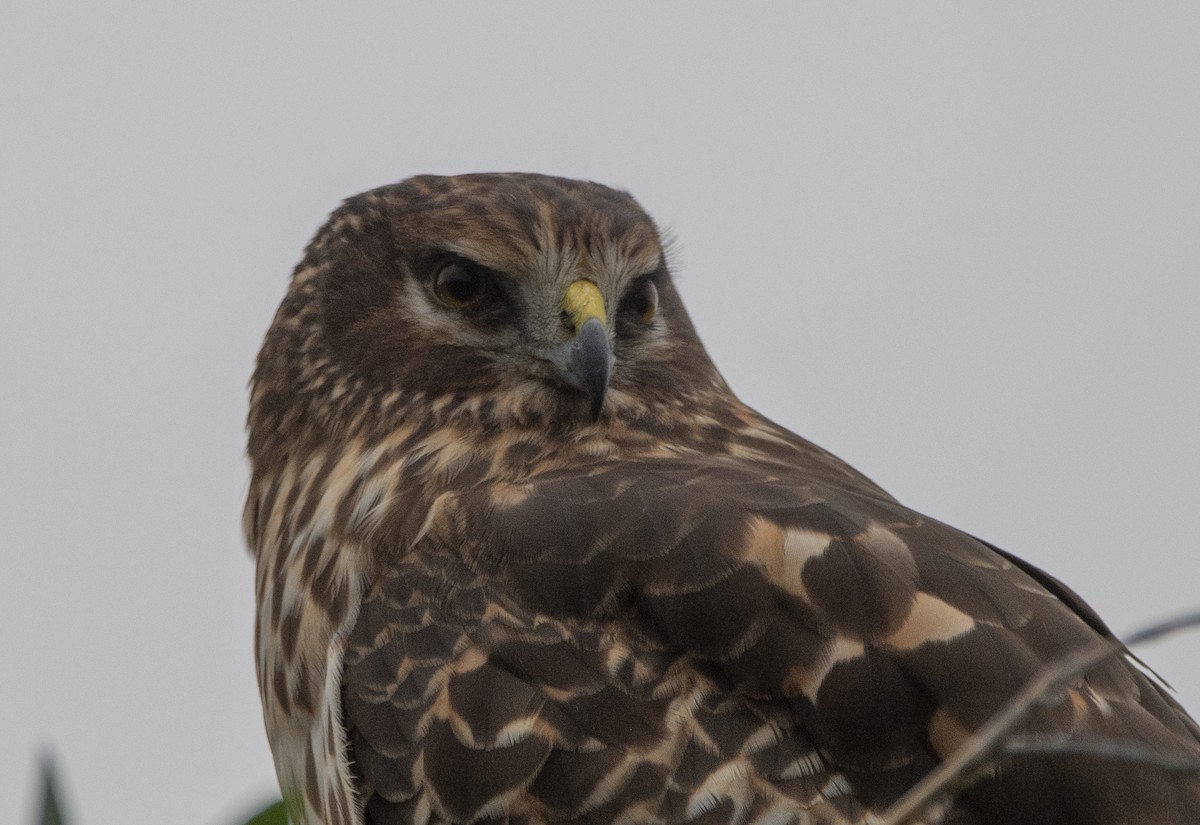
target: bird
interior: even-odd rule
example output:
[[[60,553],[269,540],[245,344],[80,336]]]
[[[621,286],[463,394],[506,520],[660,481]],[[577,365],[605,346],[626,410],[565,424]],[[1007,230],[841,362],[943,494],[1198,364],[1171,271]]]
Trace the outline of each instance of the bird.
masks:
[[[960,825],[1099,825],[1200,822],[1200,774],[1155,763],[1200,760],[1200,729],[1157,680],[1137,666],[1096,613],[1064,583],[1006,551],[902,505],[860,471],[739,402],[706,352],[674,285],[662,232],[631,194],[599,184],[524,172],[413,177],[346,199],[309,243],[264,340],[251,381],[247,449],[251,470],[242,526],[256,564],[255,657],[267,736],[292,822],[308,825],[616,823],[668,825],[864,825],[877,822],[913,786],[954,755],[1038,672],[1089,645],[1108,639],[1117,650],[1031,709],[1014,733],[1063,751],[1000,754],[908,821]],[[1153,759],[1115,757],[1088,743],[1124,745]]]

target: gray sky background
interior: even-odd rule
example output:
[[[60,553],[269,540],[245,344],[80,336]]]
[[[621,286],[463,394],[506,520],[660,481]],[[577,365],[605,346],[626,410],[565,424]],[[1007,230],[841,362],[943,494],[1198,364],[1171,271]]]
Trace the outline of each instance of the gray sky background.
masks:
[[[741,12],[699,4],[158,4],[9,2],[0,13],[0,546],[0,652],[0,822],[23,822],[32,807],[34,752],[49,743],[62,758],[71,806],[82,825],[172,821],[224,825],[274,790],[252,669],[252,564],[241,543],[245,388],[254,355],[304,244],[342,197],[416,173],[523,169],[593,179],[630,190],[679,239],[678,278],[700,332],[728,380],[748,403],[849,460],[906,503],[1020,554],[1075,586],[1120,633],[1200,602],[1200,3],[743,4]],[[1193,634],[1141,651],[1200,713],[1200,638]]]

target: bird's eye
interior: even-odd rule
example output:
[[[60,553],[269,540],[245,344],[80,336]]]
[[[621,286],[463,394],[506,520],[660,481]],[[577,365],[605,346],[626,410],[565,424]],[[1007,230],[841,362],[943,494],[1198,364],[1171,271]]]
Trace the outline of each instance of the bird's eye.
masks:
[[[658,291],[652,279],[645,277],[636,282],[621,301],[621,309],[629,315],[637,318],[647,324],[654,319],[658,309]]]
[[[485,294],[487,286],[486,275],[478,270],[460,263],[452,263],[445,266],[437,273],[434,283],[434,292],[438,299],[449,308],[460,309],[476,302]]]

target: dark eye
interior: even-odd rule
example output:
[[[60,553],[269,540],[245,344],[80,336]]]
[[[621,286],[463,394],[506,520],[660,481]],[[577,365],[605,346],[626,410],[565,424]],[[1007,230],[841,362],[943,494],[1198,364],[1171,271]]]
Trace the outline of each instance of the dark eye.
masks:
[[[460,263],[449,263],[437,273],[434,283],[434,293],[445,306],[455,309],[463,308],[478,301],[487,291],[487,276],[478,270]]]
[[[647,276],[636,281],[621,301],[621,311],[630,316],[635,317],[646,323],[652,321],[658,311],[658,291],[652,279]]]

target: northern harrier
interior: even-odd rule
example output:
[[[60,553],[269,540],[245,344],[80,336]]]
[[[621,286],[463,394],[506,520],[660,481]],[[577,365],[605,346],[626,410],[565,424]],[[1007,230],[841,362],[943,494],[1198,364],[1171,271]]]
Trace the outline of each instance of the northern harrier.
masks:
[[[348,199],[311,243],[264,343],[253,380],[248,442],[253,471],[244,526],[257,560],[257,664],[267,729],[282,787],[303,823],[799,823],[867,823],[958,747],[1042,666],[1110,633],[1078,595],[1032,565],[901,505],[854,468],[739,403],[708,358],[673,287],[655,225],[630,196],[600,185],[523,173],[414,178]],[[931,823],[1180,823],[1200,821],[1200,779],[1132,761],[1085,755],[1011,757],[922,820]],[[1125,658],[1114,655],[1028,718],[1021,731],[1070,743],[1117,739],[1175,760],[1200,758],[1200,730],[1178,705]]]

